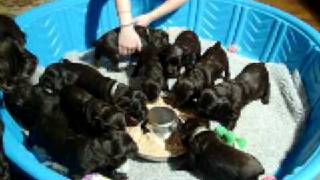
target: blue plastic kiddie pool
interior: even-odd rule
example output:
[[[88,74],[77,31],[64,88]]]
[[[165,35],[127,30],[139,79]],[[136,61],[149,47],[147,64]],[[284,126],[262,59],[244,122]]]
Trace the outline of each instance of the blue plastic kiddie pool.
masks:
[[[301,74],[311,108],[305,131],[297,146],[286,158],[276,175],[279,179],[302,180],[315,179],[320,173],[320,53],[320,33],[306,24],[294,17],[279,10],[248,0],[190,0],[183,8],[154,24],[157,27],[164,28],[181,26],[194,30],[200,36],[206,39],[219,40],[226,46],[237,43],[241,48],[240,54],[250,58],[259,59],[263,62],[269,61],[285,63],[290,70],[298,70]],[[64,53],[74,50],[82,51],[90,48],[92,41],[107,31],[118,26],[118,22],[114,0],[59,0],[39,7],[18,17],[16,21],[27,34],[27,47],[39,57],[41,65],[45,66],[58,60],[63,57]],[[19,167],[33,178],[41,180],[57,180],[68,179],[42,165],[23,145],[23,137],[21,129],[15,122],[4,108],[1,108],[1,115],[5,124],[4,147],[6,155]],[[134,16],[149,11],[164,1],[162,0],[133,0]]]

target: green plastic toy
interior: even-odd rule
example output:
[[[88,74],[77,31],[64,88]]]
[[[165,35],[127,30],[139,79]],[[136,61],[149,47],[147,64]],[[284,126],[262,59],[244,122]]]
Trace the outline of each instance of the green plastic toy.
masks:
[[[212,129],[215,133],[229,145],[234,147],[240,150],[244,150],[247,144],[247,141],[245,139],[238,136],[233,132],[227,129],[223,126],[222,125],[218,125],[215,129]]]

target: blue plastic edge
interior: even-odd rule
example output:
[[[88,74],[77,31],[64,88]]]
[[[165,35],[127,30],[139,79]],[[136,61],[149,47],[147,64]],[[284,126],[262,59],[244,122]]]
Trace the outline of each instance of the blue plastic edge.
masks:
[[[262,11],[266,13],[271,14],[270,13],[288,23],[292,26],[301,31],[306,35],[320,48],[320,34],[314,29],[309,25],[302,21],[294,17],[289,14],[272,7],[255,2],[244,0],[234,0],[242,3],[242,7],[244,5],[248,7],[252,7]],[[297,179],[301,178],[305,179],[306,177],[315,178],[319,173],[320,167],[319,169],[320,163],[320,147],[318,147],[316,151],[312,153],[312,155],[305,164],[299,167],[296,167],[292,174],[287,177],[289,179]],[[33,15],[36,15],[50,13],[57,7],[70,6],[70,4],[80,2],[76,0],[71,0],[65,1],[59,0],[42,6],[41,8],[35,9],[20,16],[16,19],[18,23],[29,23],[33,21]],[[14,138],[12,134],[8,132],[6,126],[5,135],[5,151],[11,160],[17,160],[15,156],[16,153],[10,153],[6,151],[10,146],[6,145],[6,138]],[[8,119],[13,121],[12,117],[3,117]],[[11,148],[15,149],[15,146]]]

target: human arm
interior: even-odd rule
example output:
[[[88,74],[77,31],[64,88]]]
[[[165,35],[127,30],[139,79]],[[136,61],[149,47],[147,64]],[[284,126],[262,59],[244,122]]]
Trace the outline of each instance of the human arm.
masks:
[[[180,7],[185,4],[188,0],[166,0],[163,4],[151,11],[150,12],[140,16],[136,19],[136,24],[138,25],[145,26],[145,27],[149,25],[152,22],[159,19],[165,15],[166,15],[172,12]]]
[[[134,28],[134,22],[131,11],[131,5],[130,0],[116,0],[116,4],[120,21],[120,30],[118,42],[119,53],[123,55],[129,55],[133,53],[138,50],[139,51],[141,51],[142,46],[140,37],[137,33]]]

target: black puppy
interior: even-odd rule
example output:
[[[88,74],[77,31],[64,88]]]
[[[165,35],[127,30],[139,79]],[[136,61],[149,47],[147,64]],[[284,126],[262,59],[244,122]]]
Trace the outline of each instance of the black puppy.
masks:
[[[40,124],[30,132],[29,146],[36,145],[44,147],[49,154],[55,160],[68,168],[69,172],[68,176],[73,179],[79,179],[85,175],[93,172],[102,174],[114,179],[120,180],[127,179],[126,175],[116,171],[121,165],[125,163],[127,159],[136,155],[138,149],[137,146],[129,135],[124,131],[111,130],[107,133],[95,138],[76,133],[66,126],[63,122],[56,118],[52,118],[44,123]],[[51,115],[57,115],[56,113]],[[58,120],[58,122],[53,122]]]
[[[75,86],[67,86],[62,89],[60,96],[61,98],[61,105],[64,112],[66,113],[70,120],[74,120],[72,124],[73,128],[83,133],[87,133],[91,136],[94,135],[98,135],[102,133],[107,132],[111,129],[124,131],[126,126],[124,113],[120,111],[120,109],[107,103],[106,102],[96,98],[83,89]]]
[[[147,97],[149,101],[153,101],[157,99],[161,92],[161,90],[166,88],[166,83],[165,78],[163,74],[163,70],[158,54],[158,50],[153,47],[149,46],[145,48],[144,48],[142,53],[141,54],[141,58],[138,60],[137,65],[134,70],[137,75],[131,78],[130,81],[130,86],[134,89],[142,90],[145,94]]]
[[[5,157],[3,145],[3,139],[4,129],[4,125],[2,119],[0,119],[0,179],[3,180],[9,180],[11,179],[10,175],[10,171],[9,164],[6,157]]]
[[[237,119],[239,118],[242,108],[246,105],[255,100],[260,99],[263,104],[268,104],[269,100],[270,92],[270,87],[268,71],[263,63],[251,63],[245,67],[242,71],[234,80],[223,82],[217,85],[207,89],[203,91],[200,97],[198,103],[198,110],[200,114],[205,116],[219,121],[225,126],[229,129],[233,129],[235,127]]]
[[[28,79],[32,76],[35,71],[38,62],[37,59],[32,53],[25,49],[21,48],[15,40],[10,37],[5,37],[1,38],[0,36],[0,85],[2,89],[6,91],[11,89],[12,87],[18,79]]]
[[[253,156],[247,153],[238,150],[228,145],[213,132],[214,131],[209,130],[209,121],[200,119],[190,118],[183,125],[179,124],[178,127],[179,135],[180,133],[182,141],[188,152],[185,156],[184,162],[181,162],[179,169],[196,170],[204,174],[208,179],[231,180],[258,180],[258,177],[264,173],[264,169],[259,161]]]
[[[22,48],[24,47],[26,42],[26,38],[25,33],[21,31],[20,27],[17,25],[13,19],[5,15],[0,15],[0,38],[9,37],[13,39],[18,42],[18,43]]]
[[[15,90],[19,96],[15,104],[21,111],[10,111],[14,117],[18,117],[27,122],[34,122],[30,128],[30,135],[27,141],[28,145],[38,145],[44,147],[53,158],[70,170],[70,177],[80,177],[88,173],[95,172],[107,173],[109,175],[123,179],[123,175],[116,172],[115,169],[125,162],[127,158],[133,155],[137,152],[137,146],[126,132],[117,130],[111,128],[106,132],[97,137],[89,137],[73,129],[76,119],[69,119],[61,107],[60,94],[49,92],[39,85],[33,86],[24,84],[23,88],[15,88]],[[8,100],[5,93],[5,100]],[[14,93],[10,96],[14,98]],[[26,114],[21,114],[22,112]]]
[[[119,54],[118,45],[118,38],[120,30],[120,28],[116,28],[116,29],[110,31],[105,34],[94,44],[95,48],[95,65],[100,66],[101,62],[100,63],[102,55],[103,56],[108,58],[111,62],[111,70],[118,71],[120,70],[118,66],[119,62],[125,58]],[[148,28],[140,26],[135,26],[135,30],[138,34],[140,37],[142,45],[142,49],[143,48],[149,45],[153,46],[158,49],[162,49],[165,46],[169,44],[169,39],[168,35],[164,30]],[[134,56],[139,56],[139,54],[135,52]]]
[[[30,82],[23,80],[19,80],[21,81],[17,81],[15,86],[12,90],[4,92],[4,100],[5,106],[9,112],[18,123],[25,129],[30,130],[35,124],[35,122],[38,117],[37,118],[39,107],[40,109],[39,105],[33,102],[33,96],[35,96],[35,92],[33,87],[30,83]]]
[[[176,39],[174,44],[166,46],[160,53],[162,64],[164,68],[164,72],[166,76],[166,78],[175,78],[179,76],[181,68],[184,67],[188,70],[192,69],[200,57],[201,53],[201,47],[200,42],[197,35],[193,32],[188,30],[181,33],[180,33],[178,37]]]
[[[202,90],[213,85],[215,81],[219,78],[223,77],[225,80],[230,78],[228,61],[227,56],[225,52],[222,48],[220,42],[217,42],[215,45],[206,50],[206,51],[202,56],[199,63],[197,63],[193,69],[188,70],[179,77],[176,84],[173,87],[173,95],[174,101],[177,106],[183,106],[189,104],[194,99],[199,97]],[[221,74],[224,72],[224,78]]]
[[[144,120],[147,112],[146,103],[147,99],[145,95],[142,91],[134,90],[125,84],[119,83],[112,79],[107,77],[105,77],[96,70],[87,65],[76,63],[71,63],[66,60],[62,63],[56,63],[51,65],[47,67],[45,71],[38,81],[40,85],[55,92],[59,92],[62,88],[68,85],[75,85],[84,89],[97,98],[104,100],[109,103],[118,105],[126,114],[128,121],[133,118],[140,121]],[[131,121],[132,123],[135,121]]]

